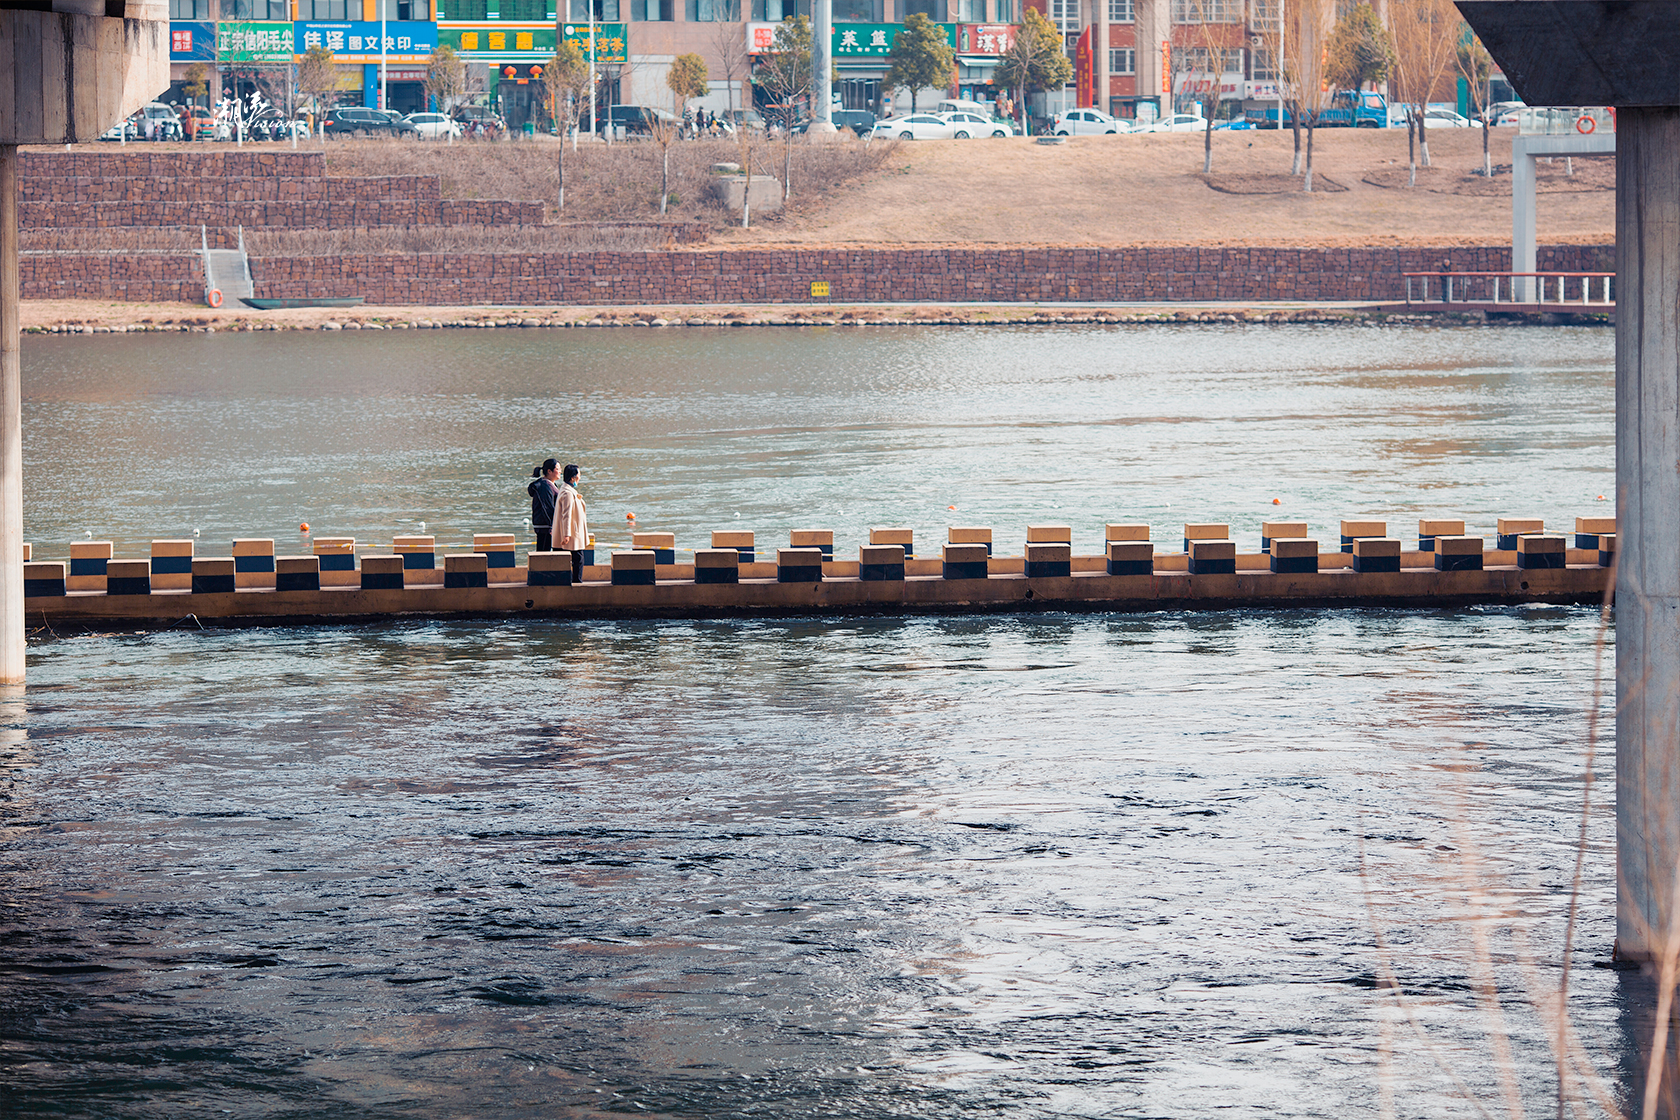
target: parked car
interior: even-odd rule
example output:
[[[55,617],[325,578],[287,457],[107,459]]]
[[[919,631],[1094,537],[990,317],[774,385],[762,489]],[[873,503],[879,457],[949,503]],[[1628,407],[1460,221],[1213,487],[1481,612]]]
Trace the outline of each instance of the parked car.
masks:
[[[1520,101],[1505,101],[1491,104],[1486,111],[1487,118],[1494,127],[1517,126],[1520,122],[1520,112],[1528,106]]]
[[[964,111],[935,114],[946,120],[952,129],[953,139],[967,139],[971,137],[1005,137],[1014,135],[1014,128],[1009,123],[971,112]]]
[[[137,139],[137,134],[133,118],[125,118],[114,125],[99,136],[100,141],[120,142],[126,139]]]
[[[1051,130],[1054,134],[1066,136],[1079,135],[1113,135],[1124,134],[1134,131],[1135,126],[1132,122],[1120,119],[1099,110],[1087,108],[1070,110],[1052,122]]]
[[[850,129],[859,137],[867,137],[876,122],[875,114],[867,110],[851,110],[836,108],[831,110],[832,123],[838,128]]]
[[[903,117],[893,118],[877,122],[873,131],[875,136],[918,140],[951,139],[955,131],[951,123],[942,117],[931,113],[915,113]]]
[[[1436,107],[1426,108],[1423,117],[1425,129],[1450,128],[1467,128],[1472,126],[1472,122],[1467,118],[1450,109]]]
[[[506,124],[500,116],[488,107],[475,105],[464,105],[456,108],[451,116],[460,129],[463,136],[484,136],[490,138],[496,138],[506,131]]]
[[[321,134],[325,137],[345,138],[350,137],[367,138],[377,136],[393,136],[397,134],[390,117],[381,111],[367,108],[336,108],[328,111],[321,124]],[[411,128],[407,134],[411,139],[414,135]]]
[[[610,127],[615,130],[614,135],[627,138],[633,136],[646,136],[651,134],[656,123],[675,129],[681,127],[681,120],[669,111],[646,106],[632,105],[615,105],[609,107],[607,114],[596,119],[597,130],[603,133]]]
[[[183,132],[181,123],[174,110],[170,105],[160,102],[152,102],[143,106],[139,112],[137,122],[139,136],[144,139],[162,141],[183,139]]]
[[[726,130],[732,133],[744,125],[748,131],[761,134],[768,131],[765,119],[754,109],[729,109],[719,115],[719,119]]]
[[[409,115],[405,120],[414,128],[416,137],[423,140],[437,140],[458,139],[463,135],[459,124],[441,113],[420,112]]]
[[[1159,119],[1144,130],[1151,133],[1180,132],[1199,132],[1208,129],[1208,122],[1206,118],[1198,114],[1178,113]]]

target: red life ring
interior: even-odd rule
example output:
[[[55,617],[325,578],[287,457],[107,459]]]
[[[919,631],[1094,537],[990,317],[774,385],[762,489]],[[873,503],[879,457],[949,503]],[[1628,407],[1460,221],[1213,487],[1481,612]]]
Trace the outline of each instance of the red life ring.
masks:
[[[1594,119],[1586,115],[1582,115],[1577,120],[1575,124],[1576,130],[1583,135],[1592,133],[1596,127],[1596,123]]]
[[[217,289],[210,289],[207,295],[207,303],[210,308],[220,308],[223,303],[223,295],[221,291]]]

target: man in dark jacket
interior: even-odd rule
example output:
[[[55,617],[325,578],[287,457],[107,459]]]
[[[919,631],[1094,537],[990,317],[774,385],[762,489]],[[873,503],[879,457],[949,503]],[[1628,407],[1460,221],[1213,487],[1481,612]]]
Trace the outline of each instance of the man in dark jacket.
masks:
[[[552,527],[558,495],[559,462],[553,458],[548,458],[532,472],[533,480],[527,487],[532,500],[531,518],[537,541],[535,551],[544,552],[552,551]]]

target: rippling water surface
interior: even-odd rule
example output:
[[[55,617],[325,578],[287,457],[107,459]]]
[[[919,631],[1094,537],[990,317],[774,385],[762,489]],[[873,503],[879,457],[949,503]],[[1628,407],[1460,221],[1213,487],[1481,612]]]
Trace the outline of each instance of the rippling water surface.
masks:
[[[1225,1116],[1474,1115],[1508,1101],[1548,1114],[1558,1091],[1542,997],[1559,986],[1601,632],[1596,610],[1549,608],[1436,612],[1326,611],[824,622],[474,623],[33,638],[29,691],[0,705],[0,1103],[17,1116]],[[154,535],[295,537],[298,519],[375,542],[422,519],[446,541],[518,524],[529,463],[549,451],[582,461],[598,522],[622,509],[692,545],[708,528],[832,526],[851,544],[873,523],[915,524],[931,546],[948,521],[990,524],[1008,541],[1030,520],[1066,520],[1091,544],[1105,519],[1231,520],[1247,540],[1275,512],[1331,529],[1338,516],[1532,513],[1562,525],[1612,486],[1610,336],[1601,330],[1150,329],[1146,330],[556,332],[34,341],[26,348],[27,518],[39,554],[92,531],[136,552]],[[1604,780],[1595,787],[1570,986],[1585,1061],[1613,1092],[1630,1050],[1616,974],[1600,968],[1613,938],[1613,832]]]

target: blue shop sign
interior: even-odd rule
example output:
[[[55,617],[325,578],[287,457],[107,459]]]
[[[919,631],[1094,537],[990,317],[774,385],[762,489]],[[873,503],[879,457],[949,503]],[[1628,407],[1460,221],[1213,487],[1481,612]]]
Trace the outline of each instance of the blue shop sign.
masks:
[[[216,35],[215,23],[207,21],[170,21],[170,62],[214,61],[215,57]]]
[[[338,22],[300,21],[295,23],[296,51],[300,56],[315,47],[326,47],[340,60],[378,61],[382,53],[380,45],[381,24],[377,22]],[[423,59],[431,55],[438,43],[437,24],[432,22],[391,21],[384,24],[385,44],[384,54],[389,58]]]

